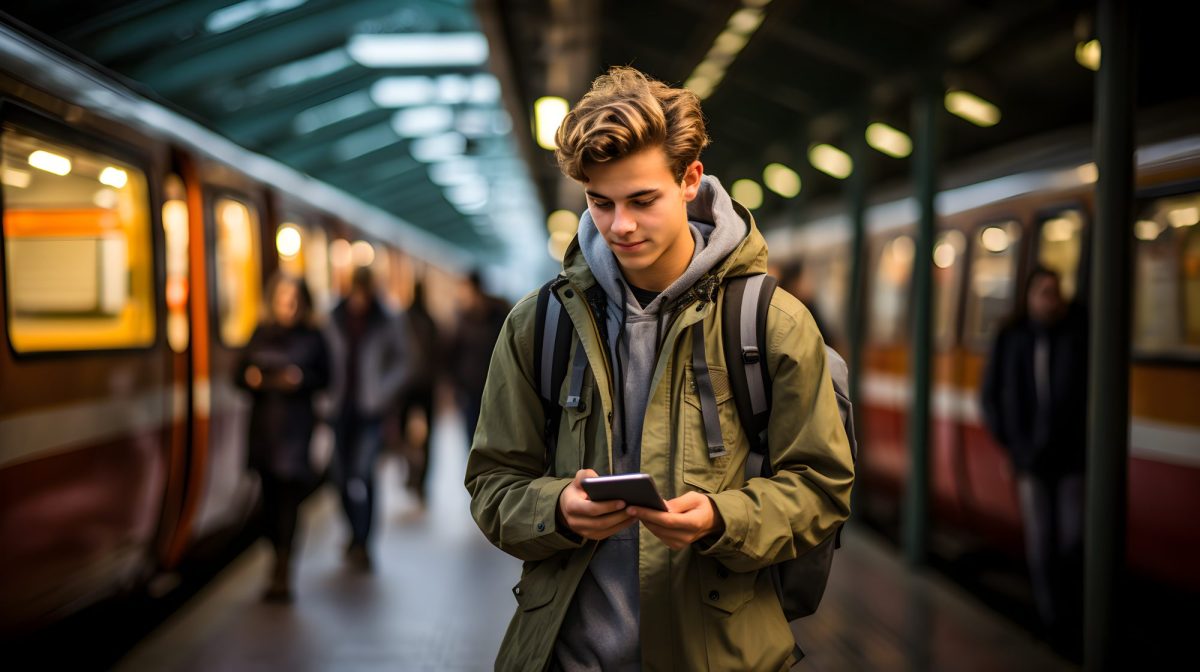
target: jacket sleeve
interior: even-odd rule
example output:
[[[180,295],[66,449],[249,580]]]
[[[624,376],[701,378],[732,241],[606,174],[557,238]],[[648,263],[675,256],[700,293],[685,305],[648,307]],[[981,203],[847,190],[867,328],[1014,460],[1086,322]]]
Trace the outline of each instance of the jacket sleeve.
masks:
[[[750,478],[742,488],[709,495],[725,524],[725,531],[712,543],[699,543],[701,553],[713,557],[735,572],[754,571],[796,557],[824,541],[848,517],[850,494],[854,476],[853,458],[840,415],[821,336],[808,311],[793,298],[775,296],[768,317],[768,365],[772,379],[772,409],[767,431],[773,476]]]
[[[501,550],[525,561],[542,560],[560,551],[577,548],[584,544],[581,538],[557,529],[557,499],[572,479],[547,477],[547,452],[543,437],[544,411],[532,381],[532,339],[536,294],[521,303],[506,320],[492,355],[477,428],[468,460],[465,485],[471,496],[471,514],[487,538]]]

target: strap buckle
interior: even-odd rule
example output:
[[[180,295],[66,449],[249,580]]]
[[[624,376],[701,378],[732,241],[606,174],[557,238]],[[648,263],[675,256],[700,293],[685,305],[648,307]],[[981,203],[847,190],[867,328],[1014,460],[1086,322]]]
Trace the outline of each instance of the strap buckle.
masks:
[[[759,363],[760,359],[760,353],[757,346],[742,346],[742,356],[743,362],[750,365]]]

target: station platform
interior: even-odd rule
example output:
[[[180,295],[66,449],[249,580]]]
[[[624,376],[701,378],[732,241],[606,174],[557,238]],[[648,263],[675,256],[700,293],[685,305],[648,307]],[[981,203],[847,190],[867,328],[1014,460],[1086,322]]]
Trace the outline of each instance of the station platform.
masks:
[[[467,494],[461,484],[465,466],[465,439],[454,416],[443,416],[434,430],[430,507],[421,518],[412,516],[413,504],[401,488],[402,467],[390,457],[379,465],[382,496],[373,551],[374,571],[362,574],[346,565],[342,556],[348,534],[335,493],[326,489],[311,497],[303,511],[303,540],[292,605],[267,604],[260,600],[270,565],[270,552],[262,542],[250,548],[118,662],[116,671],[392,670],[489,670],[514,607],[510,589],[519,576],[520,563],[489,545],[469,518]],[[939,575],[910,573],[887,544],[865,529],[848,529],[819,613],[793,625],[808,656],[797,670],[1022,670],[1048,672],[1074,669],[1026,632],[993,612]]]

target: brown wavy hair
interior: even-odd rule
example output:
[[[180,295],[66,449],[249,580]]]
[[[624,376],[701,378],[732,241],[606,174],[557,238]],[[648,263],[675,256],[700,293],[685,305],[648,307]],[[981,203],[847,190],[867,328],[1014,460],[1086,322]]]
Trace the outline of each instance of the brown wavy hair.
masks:
[[[594,80],[589,91],[567,115],[556,133],[556,157],[560,170],[570,178],[587,183],[586,165],[619,159],[647,148],[663,147],[676,180],[681,180],[688,165],[699,158],[700,152],[709,142],[698,96],[688,89],[670,87],[631,67],[616,66]]]

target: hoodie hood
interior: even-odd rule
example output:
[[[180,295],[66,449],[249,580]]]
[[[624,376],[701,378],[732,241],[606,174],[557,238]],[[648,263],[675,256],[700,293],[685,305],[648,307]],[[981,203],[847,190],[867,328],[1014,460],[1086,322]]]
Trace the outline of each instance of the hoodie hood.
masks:
[[[741,205],[734,202],[715,176],[704,175],[697,196],[686,207],[689,224],[696,245],[691,262],[685,272],[643,310],[626,297],[626,284],[616,258],[586,209],[581,217],[576,244],[571,245],[564,262],[564,268],[568,275],[576,275],[584,265],[608,296],[610,306],[628,305],[635,312],[655,313],[688,290],[699,280],[719,267],[721,277],[743,265],[743,273],[766,271],[766,243],[754,228],[751,216]],[[751,266],[761,266],[761,270],[753,270]]]

